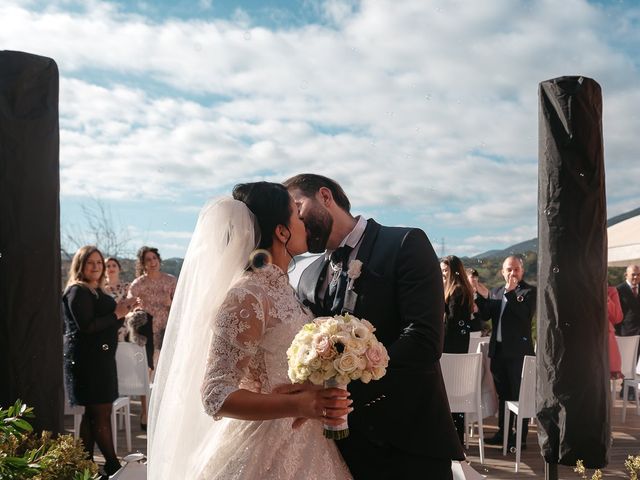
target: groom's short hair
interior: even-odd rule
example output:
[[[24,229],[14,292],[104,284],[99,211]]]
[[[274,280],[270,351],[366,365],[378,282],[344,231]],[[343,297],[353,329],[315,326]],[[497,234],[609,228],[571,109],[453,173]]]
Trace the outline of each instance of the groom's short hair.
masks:
[[[288,189],[298,189],[307,197],[311,198],[323,187],[328,188],[332,193],[333,199],[338,206],[350,214],[350,202],[341,186],[335,181],[327,177],[321,175],[305,173],[306,174],[299,174],[284,181],[283,184]]]

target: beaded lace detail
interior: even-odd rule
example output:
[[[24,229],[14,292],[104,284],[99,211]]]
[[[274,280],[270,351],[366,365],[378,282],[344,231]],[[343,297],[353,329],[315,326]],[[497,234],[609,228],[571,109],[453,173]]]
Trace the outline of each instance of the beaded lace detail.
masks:
[[[228,395],[240,388],[259,393],[270,393],[275,386],[289,384],[286,351],[298,330],[312,318],[297,300],[285,274],[277,266],[269,265],[257,272],[248,272],[230,289],[214,322],[212,339],[201,393],[206,412],[221,422],[216,437],[218,447],[202,471],[200,478],[205,479],[264,479],[289,479],[300,478],[347,479],[351,477],[334,443],[324,438],[320,422],[308,421],[296,430],[291,429],[292,418],[263,421],[246,421],[217,417],[218,412]]]

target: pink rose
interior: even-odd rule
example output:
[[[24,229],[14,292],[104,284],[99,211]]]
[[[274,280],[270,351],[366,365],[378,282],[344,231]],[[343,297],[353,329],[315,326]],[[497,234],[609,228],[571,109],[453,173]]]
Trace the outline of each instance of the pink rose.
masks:
[[[367,360],[367,368],[372,369],[382,367],[386,367],[389,359],[386,349],[380,342],[372,344],[365,353]]]
[[[334,354],[333,346],[328,336],[322,335],[314,336],[312,343],[315,350],[318,356],[322,358],[330,358]]]

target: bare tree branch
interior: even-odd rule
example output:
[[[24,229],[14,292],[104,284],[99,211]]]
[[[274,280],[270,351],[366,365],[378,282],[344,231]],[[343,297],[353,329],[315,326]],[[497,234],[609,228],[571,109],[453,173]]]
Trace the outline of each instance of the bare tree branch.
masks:
[[[75,224],[65,225],[61,237],[61,251],[63,255],[70,256],[68,251],[75,251],[83,245],[92,244],[97,246],[105,256],[125,257],[134,254],[130,247],[131,238],[128,230],[115,222],[110,209],[100,199],[92,198],[90,203],[81,205],[85,225],[83,229]]]

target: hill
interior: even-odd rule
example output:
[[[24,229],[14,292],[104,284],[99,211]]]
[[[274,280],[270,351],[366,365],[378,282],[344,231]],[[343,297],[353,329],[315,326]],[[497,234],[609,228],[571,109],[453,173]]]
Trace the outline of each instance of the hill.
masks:
[[[471,257],[473,259],[484,259],[496,257],[500,257],[503,258],[509,255],[520,255],[529,252],[537,252],[537,237],[509,246],[502,250],[496,249],[484,252]],[[611,226],[638,215],[640,215],[640,207],[611,218],[607,220],[607,227]]]

